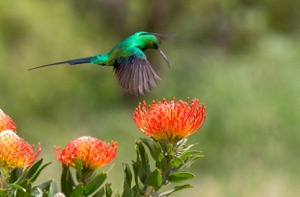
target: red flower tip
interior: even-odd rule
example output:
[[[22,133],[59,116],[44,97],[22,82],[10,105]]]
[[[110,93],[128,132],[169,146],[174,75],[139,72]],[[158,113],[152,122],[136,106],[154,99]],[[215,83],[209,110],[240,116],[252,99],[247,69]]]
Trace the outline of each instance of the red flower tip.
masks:
[[[29,144],[18,136],[14,131],[10,130],[6,130],[0,133],[0,166],[6,168],[12,168],[25,167],[25,168],[31,165],[36,159],[40,153],[41,149],[40,144],[38,144],[38,151],[35,155],[34,152],[34,146],[29,145]]]
[[[191,105],[188,97],[186,102],[180,100],[176,102],[174,97],[169,103],[165,98],[160,102],[154,102],[147,109],[145,100],[142,106],[140,103],[138,107],[134,113],[134,120],[138,128],[145,134],[155,139],[159,140],[178,141],[189,136],[190,135],[197,132],[202,128],[205,118],[206,118],[205,113],[206,108],[205,108],[204,104],[199,103],[198,99],[193,99]]]
[[[112,141],[111,145],[96,138],[88,136],[83,136],[72,141],[68,143],[62,151],[59,147],[54,147],[55,154],[58,160],[64,165],[69,166],[76,167],[76,162],[79,158],[83,166],[83,169],[95,170],[110,163],[115,157],[117,152],[118,146],[117,142]]]
[[[15,132],[16,132],[16,125],[13,120],[0,109],[0,132],[1,132],[5,130],[11,130]]]

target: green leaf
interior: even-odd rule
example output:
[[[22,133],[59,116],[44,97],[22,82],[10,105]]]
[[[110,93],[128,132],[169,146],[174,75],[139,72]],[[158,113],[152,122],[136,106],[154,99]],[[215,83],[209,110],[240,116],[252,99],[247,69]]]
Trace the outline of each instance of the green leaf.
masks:
[[[16,184],[10,184],[9,187],[10,188],[17,190],[21,190],[25,192],[27,190],[25,188],[20,185]]]
[[[134,177],[136,186],[139,190],[139,193],[142,193],[141,189],[139,187],[140,184],[138,183],[140,183],[139,180],[143,180],[143,183],[146,183],[147,175],[140,175],[139,168],[140,170],[138,163],[134,161],[132,161],[132,164],[134,173]]]
[[[93,197],[103,197],[105,195],[105,191],[104,187],[101,187],[97,192],[93,194]]]
[[[45,164],[36,171],[31,177],[31,174],[29,178],[29,176],[30,170],[28,173],[26,177],[26,180],[27,178],[30,182],[34,182],[38,177],[43,170],[44,169],[53,162],[49,162]]]
[[[75,186],[75,184],[70,170],[68,166],[63,165],[62,168],[63,168],[61,178],[61,189],[63,193],[67,196],[70,196],[72,191]]]
[[[189,184],[187,184],[185,185],[177,186],[172,189],[165,192],[159,194],[159,197],[164,197],[168,196],[173,193],[177,191],[179,191],[185,189],[192,188],[193,186]]]
[[[148,164],[148,165],[146,164],[147,162],[145,162],[141,155],[145,155],[139,152],[143,151],[145,152],[145,151],[141,143],[137,142],[136,143],[136,161],[133,161],[133,167],[135,174],[135,181],[137,177],[138,177],[140,181],[144,184],[146,184],[147,178],[150,173],[151,173],[149,163]],[[136,183],[138,183],[137,180]]]
[[[14,197],[31,197],[31,193],[32,189],[31,188],[32,186],[30,182],[26,180],[24,180],[20,185],[23,189],[20,190],[20,189],[16,191],[16,196]]]
[[[89,195],[95,192],[99,189],[106,179],[107,178],[107,174],[106,172],[102,172],[97,174],[85,185],[84,190],[84,195]]]
[[[54,196],[57,192],[58,194],[58,190],[56,182],[53,180],[51,180],[48,191],[49,191],[49,196]]]
[[[29,168],[25,169],[23,167],[23,170],[20,176],[19,176],[17,181],[13,183],[16,184],[21,185],[21,184],[25,179],[25,178],[27,175]]]
[[[40,167],[42,165],[43,159],[40,159],[31,166],[30,167],[28,172],[26,176],[26,179],[31,179]]]
[[[0,189],[0,196],[3,197],[8,197],[9,195],[8,191],[1,188]]]
[[[156,167],[162,171],[165,171],[167,167],[167,161],[165,157],[162,153],[160,153],[156,161]]]
[[[124,172],[124,177],[125,175],[124,179],[128,181],[127,182],[129,186],[130,187],[131,187],[132,175],[131,169],[130,168],[128,164],[126,163],[122,163]]]
[[[153,186],[154,187],[156,191],[162,186],[162,177],[161,173],[159,169],[155,169],[149,176],[147,180],[147,185]]]
[[[48,196],[53,196],[58,192],[56,184],[54,181],[55,180],[50,180],[48,181],[47,181],[39,185],[32,188],[32,195],[35,196],[41,196],[41,194],[48,194]]]
[[[76,177],[78,182],[80,182],[80,180],[81,180],[83,175],[82,174],[83,165],[82,160],[78,159],[77,158],[75,162],[76,172]]]
[[[176,149],[183,151],[189,150],[190,148],[198,144],[199,143],[189,144],[191,145],[186,145],[188,139],[187,138],[178,142],[177,143],[175,146],[175,150]]]
[[[160,152],[165,153],[169,152],[169,150],[171,147],[169,146],[172,146],[171,143],[168,142],[164,140],[158,140],[152,139],[157,143],[159,143],[159,145],[162,151]]]
[[[141,138],[141,140],[148,148],[153,159],[155,160],[159,157],[158,156],[162,151],[161,147],[160,147],[158,142],[153,141],[152,139],[146,138]]]
[[[193,150],[195,151],[187,151],[181,154],[180,157],[182,159],[186,159],[190,157],[203,157],[204,156],[202,151],[197,151]]]
[[[181,158],[184,160],[184,165],[181,167],[186,168],[187,168],[191,166],[194,161],[205,156],[203,155],[202,151],[197,151],[193,150],[195,151],[187,151],[183,153],[182,154],[180,157]]]
[[[82,183],[79,183],[75,188],[72,193],[71,196],[72,197],[82,197],[83,195],[82,196],[84,188],[84,187]]]
[[[23,168],[16,168],[12,170],[10,174],[9,183],[17,183],[18,180],[21,176],[23,172]]]
[[[132,177],[132,173],[128,164],[126,163],[122,163],[124,172],[124,181],[123,190],[122,197],[126,197],[131,196],[131,187]]]
[[[135,185],[131,190],[131,196],[134,197],[141,197],[141,192],[139,188],[138,189],[138,185]]]
[[[143,168],[145,172],[149,174],[151,172],[150,168],[149,159],[144,147],[142,143],[140,142],[136,142],[137,148],[138,149],[137,154],[139,154],[141,163],[142,165],[141,167]]]
[[[105,189],[106,197],[111,197],[112,196],[112,192],[111,185],[112,184],[108,183],[106,184],[105,185]]]
[[[170,161],[170,165],[174,167],[176,167],[180,166],[184,164],[184,161],[182,159],[178,158],[174,158]]]
[[[176,182],[181,182],[186,180],[191,179],[195,177],[195,175],[187,172],[179,172],[168,176],[167,179],[168,180],[173,183]]]

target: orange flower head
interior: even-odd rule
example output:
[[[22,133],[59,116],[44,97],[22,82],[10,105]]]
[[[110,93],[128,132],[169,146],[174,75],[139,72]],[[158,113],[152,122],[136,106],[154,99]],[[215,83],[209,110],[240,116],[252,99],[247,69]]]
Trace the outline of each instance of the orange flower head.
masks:
[[[83,136],[72,141],[68,143],[62,151],[59,146],[54,148],[55,154],[57,158],[62,164],[76,168],[76,160],[80,160],[82,164],[82,168],[85,169],[95,170],[110,163],[116,156],[118,146],[116,142],[112,142],[111,146],[107,143],[95,138],[88,136]]]
[[[1,132],[5,130],[11,130],[15,132],[16,132],[16,125],[13,120],[0,109],[0,132]]]
[[[39,143],[38,151],[35,155],[34,151],[34,147],[30,145],[25,141],[18,136],[14,131],[10,130],[5,130],[0,133],[0,166],[6,168],[12,168],[25,167],[25,168],[31,165],[36,159],[40,153],[41,149]]]
[[[187,137],[192,134],[198,132],[202,128],[205,118],[206,118],[205,113],[206,108],[205,108],[204,104],[199,103],[198,99],[193,99],[191,105],[189,102],[189,97],[186,102],[180,100],[176,102],[174,98],[169,102],[165,100],[157,102],[153,102],[147,109],[145,101],[139,104],[134,113],[134,119],[135,123],[140,130],[145,134],[157,140],[178,141]]]

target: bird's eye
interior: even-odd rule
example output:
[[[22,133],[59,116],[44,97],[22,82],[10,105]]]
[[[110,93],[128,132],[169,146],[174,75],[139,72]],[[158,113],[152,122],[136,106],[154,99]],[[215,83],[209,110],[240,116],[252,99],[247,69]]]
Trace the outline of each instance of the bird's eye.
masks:
[[[153,46],[153,48],[156,49],[158,48],[158,46],[154,41]]]

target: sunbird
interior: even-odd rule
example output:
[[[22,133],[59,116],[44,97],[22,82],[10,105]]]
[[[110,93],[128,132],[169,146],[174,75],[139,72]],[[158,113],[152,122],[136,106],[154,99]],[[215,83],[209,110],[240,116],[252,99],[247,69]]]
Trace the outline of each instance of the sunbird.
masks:
[[[144,51],[148,49],[154,49],[158,51],[164,59],[170,68],[170,64],[167,58],[160,48],[161,42],[169,37],[175,36],[175,34],[163,34],[144,32],[136,32],[119,43],[115,46],[107,53],[88,57],[80,58],[53,63],[39,66],[30,69],[28,70],[33,70],[39,68],[63,64],[68,64],[71,66],[79,64],[89,63],[104,66],[113,66],[113,70],[121,87],[126,91],[137,96],[144,95],[146,91],[150,92],[152,88],[157,86],[157,81],[162,78],[156,73],[151,64],[147,59]]]

